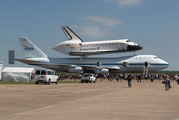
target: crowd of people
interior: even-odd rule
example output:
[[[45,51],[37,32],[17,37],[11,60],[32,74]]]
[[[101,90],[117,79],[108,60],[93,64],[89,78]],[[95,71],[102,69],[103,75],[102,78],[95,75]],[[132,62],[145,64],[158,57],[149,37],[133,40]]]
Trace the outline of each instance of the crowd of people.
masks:
[[[66,79],[75,80],[76,82],[76,79],[81,79],[81,76],[83,75],[76,75],[78,74],[72,75],[68,75],[62,74],[64,75],[57,75],[59,76],[59,80],[61,80],[61,81]]]
[[[96,78],[98,79],[98,78],[102,80],[107,79],[108,81],[117,80],[117,81],[121,80],[119,81],[123,80],[127,80],[129,75],[131,76],[133,80],[137,80],[137,82],[141,82],[142,79],[146,79],[144,80],[150,79],[152,83],[155,80],[163,80],[165,76],[165,74],[150,74],[146,75],[140,74],[124,74],[120,73],[122,74],[107,74],[109,75],[103,74],[95,74]],[[76,74],[74,75],[70,75],[66,74],[68,75],[62,74],[64,75],[57,75],[59,76],[59,80],[63,80],[68,79],[72,80],[81,79],[81,76],[84,76],[80,74],[81,75]],[[176,80],[176,74],[169,74],[168,76],[170,81],[172,81]]]
[[[150,74],[146,75],[140,74],[124,74],[120,73],[122,74],[107,74],[109,75],[103,74],[95,74],[96,78],[96,79],[100,79],[101,81],[107,79],[109,81],[117,80],[115,81],[119,82],[118,81],[122,82],[122,80],[128,80],[128,87],[131,87],[132,85],[132,80],[137,80],[137,82],[141,82],[141,80],[147,80],[149,79],[152,83],[155,80],[164,80],[163,82],[165,85],[165,90],[167,90],[167,91],[171,88],[170,81],[174,81],[177,80],[176,77],[178,75],[174,74]],[[59,80],[63,80],[68,79],[76,81],[77,79],[81,79],[82,76],[84,76],[80,74],[79,76],[78,74],[72,75],[74,74],[70,75],[66,75],[65,74],[61,75],[57,75],[59,76]]]

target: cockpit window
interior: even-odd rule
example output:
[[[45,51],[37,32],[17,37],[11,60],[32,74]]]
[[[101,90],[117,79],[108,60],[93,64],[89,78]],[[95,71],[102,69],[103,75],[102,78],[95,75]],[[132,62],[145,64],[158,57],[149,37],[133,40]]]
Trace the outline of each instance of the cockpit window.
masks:
[[[153,58],[157,58],[159,57],[155,57]]]
[[[132,42],[130,40],[126,40],[126,42]]]

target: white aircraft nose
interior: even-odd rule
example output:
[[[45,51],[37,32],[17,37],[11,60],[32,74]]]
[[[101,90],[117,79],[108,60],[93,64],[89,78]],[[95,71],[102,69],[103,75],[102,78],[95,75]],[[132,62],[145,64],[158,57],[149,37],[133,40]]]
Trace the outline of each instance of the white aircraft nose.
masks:
[[[52,49],[56,51],[64,54],[69,55],[69,52],[72,50],[70,49],[72,48],[68,47],[68,43],[64,42],[61,43],[54,47]]]
[[[161,59],[159,59],[163,62],[161,62],[163,66],[163,69],[167,68],[168,66],[169,68],[169,63]]]

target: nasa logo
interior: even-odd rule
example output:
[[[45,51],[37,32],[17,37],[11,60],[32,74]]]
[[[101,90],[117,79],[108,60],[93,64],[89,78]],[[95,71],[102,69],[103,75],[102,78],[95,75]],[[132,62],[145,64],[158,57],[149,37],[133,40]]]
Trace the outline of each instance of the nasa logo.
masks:
[[[32,47],[28,47],[23,44],[25,48],[23,49],[28,50],[34,50],[34,48]]]
[[[23,39],[23,41],[28,41],[25,39]]]

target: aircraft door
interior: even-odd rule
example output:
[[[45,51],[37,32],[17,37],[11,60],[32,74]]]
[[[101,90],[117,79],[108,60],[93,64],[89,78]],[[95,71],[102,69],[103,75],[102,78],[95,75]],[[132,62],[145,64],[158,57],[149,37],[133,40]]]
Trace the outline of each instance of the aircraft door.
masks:
[[[97,66],[102,66],[102,62],[97,62]]]

